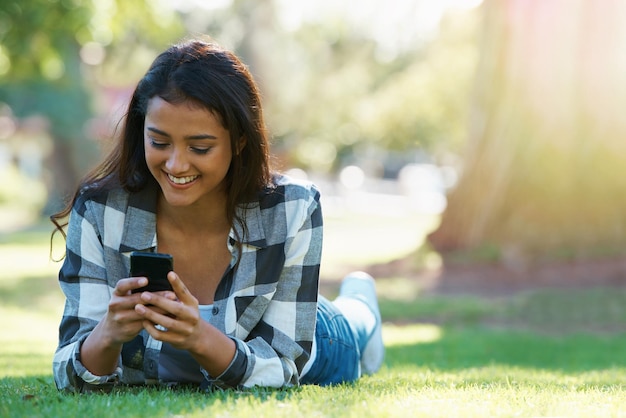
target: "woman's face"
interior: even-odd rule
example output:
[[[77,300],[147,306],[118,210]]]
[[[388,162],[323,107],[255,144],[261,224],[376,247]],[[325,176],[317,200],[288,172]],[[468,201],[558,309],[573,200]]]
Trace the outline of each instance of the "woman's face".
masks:
[[[226,195],[225,178],[231,164],[232,156],[229,133],[222,125],[218,117],[203,107],[190,102],[172,104],[158,97],[153,97],[148,103],[145,120],[144,133],[145,156],[148,168],[161,187],[165,200],[169,205],[176,206],[210,205],[217,199],[222,200]]]

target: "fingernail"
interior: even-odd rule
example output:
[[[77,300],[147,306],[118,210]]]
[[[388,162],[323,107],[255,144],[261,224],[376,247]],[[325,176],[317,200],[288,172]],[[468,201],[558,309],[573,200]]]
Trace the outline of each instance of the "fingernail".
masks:
[[[138,283],[140,286],[144,286],[148,284],[148,282],[147,278],[143,277],[139,279]]]
[[[138,313],[143,314],[146,312],[146,309],[144,305],[138,304],[135,307],[135,309]]]

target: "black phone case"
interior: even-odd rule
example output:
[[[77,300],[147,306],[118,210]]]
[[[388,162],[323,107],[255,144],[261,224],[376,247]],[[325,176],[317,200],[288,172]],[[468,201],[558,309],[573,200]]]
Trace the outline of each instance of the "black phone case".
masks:
[[[130,277],[136,277],[140,276],[147,277],[149,282],[146,286],[133,290],[132,293],[136,293],[146,291],[154,292],[168,290],[173,290],[167,278],[168,273],[173,270],[173,257],[169,254],[160,253],[132,252],[130,256]]]

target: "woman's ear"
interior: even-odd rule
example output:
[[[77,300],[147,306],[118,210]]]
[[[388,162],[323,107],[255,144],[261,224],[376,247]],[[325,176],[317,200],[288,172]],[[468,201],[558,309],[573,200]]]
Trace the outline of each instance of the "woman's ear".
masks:
[[[245,147],[247,143],[247,140],[245,136],[241,136],[236,146],[236,155],[239,155],[241,152]]]

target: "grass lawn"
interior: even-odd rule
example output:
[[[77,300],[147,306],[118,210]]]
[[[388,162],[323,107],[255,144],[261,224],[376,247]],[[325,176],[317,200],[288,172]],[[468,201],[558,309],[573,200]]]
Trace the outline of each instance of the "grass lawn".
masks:
[[[50,367],[63,300],[55,279],[58,265],[48,261],[48,225],[0,236],[0,312],[4,329],[0,337],[0,417],[47,417],[70,416],[107,417],[202,417],[206,416],[339,417],[384,417],[388,416],[441,417],[555,417],[626,417],[626,289],[594,289],[571,292],[543,291],[496,298],[423,295],[415,284],[404,278],[380,278],[379,284],[386,350],[386,363],[379,373],[363,378],[354,384],[331,387],[308,386],[285,390],[260,389],[203,393],[152,388],[119,388],[111,394],[73,395],[59,393],[54,386]],[[373,251],[368,243],[363,243],[362,257],[368,258]],[[353,260],[358,261],[358,249],[351,246]],[[333,220],[344,229],[350,224]],[[405,246],[414,245],[415,241],[406,239]],[[400,253],[409,247],[393,249]],[[404,225],[396,219],[392,225]],[[327,235],[341,235],[336,230]]]

